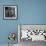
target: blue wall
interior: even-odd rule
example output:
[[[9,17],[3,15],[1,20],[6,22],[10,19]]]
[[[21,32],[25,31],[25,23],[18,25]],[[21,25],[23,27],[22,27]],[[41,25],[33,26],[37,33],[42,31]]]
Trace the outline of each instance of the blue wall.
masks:
[[[6,42],[6,45],[9,41],[8,38],[8,34],[11,32],[16,32],[16,34],[18,34],[17,25],[19,21],[19,17],[18,20],[4,20],[3,17],[3,5],[17,5],[18,1],[14,0],[15,1],[11,0],[0,0],[0,44],[5,44]],[[17,43],[18,41],[17,42],[18,37],[15,42]]]
[[[46,24],[46,0],[0,0],[0,45],[1,43],[5,44],[6,43],[7,45],[8,41],[7,37],[10,32],[16,32],[17,33],[18,32],[17,27],[18,24]],[[18,5],[18,20],[3,20],[3,5]],[[16,42],[17,44],[17,40],[16,38]]]
[[[20,3],[21,7],[21,13],[20,18],[21,16],[20,21],[21,23],[28,24],[46,24],[46,0],[21,0],[21,5]]]

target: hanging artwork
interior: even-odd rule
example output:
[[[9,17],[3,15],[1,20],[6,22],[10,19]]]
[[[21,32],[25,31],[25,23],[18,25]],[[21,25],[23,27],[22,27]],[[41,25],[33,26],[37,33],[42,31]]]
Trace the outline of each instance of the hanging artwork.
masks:
[[[4,5],[3,10],[4,8],[4,13],[3,11],[4,15],[4,19],[17,19],[17,6],[15,5]]]

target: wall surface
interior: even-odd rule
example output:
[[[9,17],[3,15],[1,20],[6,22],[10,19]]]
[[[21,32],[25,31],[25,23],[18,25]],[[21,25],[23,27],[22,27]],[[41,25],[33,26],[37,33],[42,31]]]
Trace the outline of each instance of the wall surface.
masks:
[[[12,32],[16,32],[17,33],[18,32],[17,27],[18,24],[46,24],[46,0],[0,0],[0,44],[7,44],[8,43],[8,39],[7,38],[9,33]],[[3,17],[3,5],[18,5],[18,19],[16,20],[4,20]],[[16,44],[18,41],[17,40],[18,38],[16,40]]]
[[[0,44],[7,44],[9,42],[8,38],[8,34],[11,32],[16,32],[16,35],[18,35],[17,25],[19,21],[19,17],[18,20],[4,20],[3,17],[3,5],[17,5],[18,1],[19,0],[0,0]],[[17,37],[15,42],[18,43],[18,39],[17,41],[18,37]]]
[[[20,12],[21,10],[20,20],[21,24],[46,24],[46,0],[21,0],[20,5],[21,5],[21,9]]]

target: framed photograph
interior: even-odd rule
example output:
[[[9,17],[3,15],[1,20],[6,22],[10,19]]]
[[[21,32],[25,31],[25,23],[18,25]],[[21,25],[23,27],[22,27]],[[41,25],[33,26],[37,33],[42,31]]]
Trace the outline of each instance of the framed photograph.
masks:
[[[46,24],[19,24],[18,27],[18,41],[22,43],[22,40],[24,43],[24,40],[28,40],[35,41],[46,41]]]
[[[4,19],[17,19],[17,6],[15,5],[5,5],[3,6],[4,12],[3,11],[4,14]]]

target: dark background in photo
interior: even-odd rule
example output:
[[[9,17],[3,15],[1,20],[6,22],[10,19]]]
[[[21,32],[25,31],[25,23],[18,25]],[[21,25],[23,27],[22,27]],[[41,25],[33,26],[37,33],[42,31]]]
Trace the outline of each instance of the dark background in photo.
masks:
[[[13,7],[5,7],[5,17],[15,17],[15,8]]]

